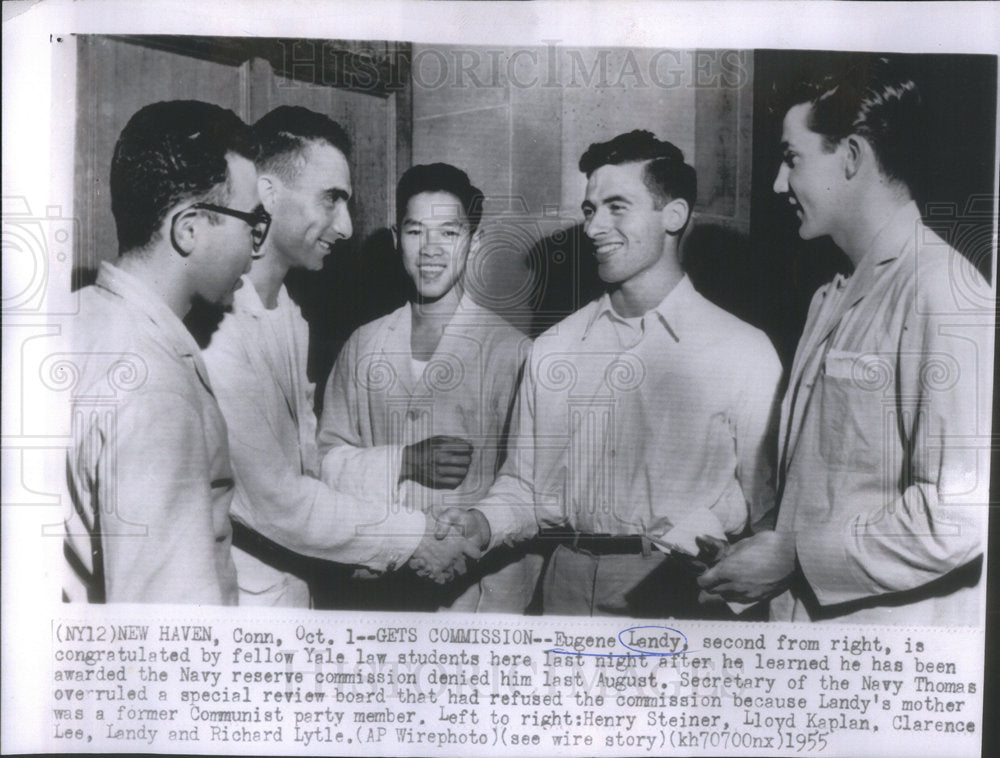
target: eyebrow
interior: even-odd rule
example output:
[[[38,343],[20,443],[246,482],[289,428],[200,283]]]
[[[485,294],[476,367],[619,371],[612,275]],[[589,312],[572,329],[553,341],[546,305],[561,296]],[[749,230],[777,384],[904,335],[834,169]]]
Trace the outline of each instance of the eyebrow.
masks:
[[[464,222],[457,219],[449,219],[441,222],[440,226],[463,226]],[[424,220],[434,220],[433,216],[427,219],[418,219],[407,216],[403,220],[403,224],[410,223],[414,223],[418,224],[423,223]]]
[[[351,196],[349,192],[343,189],[337,188],[326,189],[324,193],[329,199],[335,201],[340,200],[349,201]]]
[[[635,201],[627,197],[620,195],[614,195],[602,199],[598,202],[602,204],[619,203],[626,203],[631,204]],[[586,200],[581,203],[581,207],[583,210],[592,209],[596,207],[594,203],[590,200]]]

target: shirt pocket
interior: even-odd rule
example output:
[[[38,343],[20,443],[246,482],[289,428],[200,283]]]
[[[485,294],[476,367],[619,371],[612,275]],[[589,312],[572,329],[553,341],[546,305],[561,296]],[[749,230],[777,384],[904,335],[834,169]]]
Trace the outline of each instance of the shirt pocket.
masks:
[[[895,435],[894,393],[895,373],[894,364],[887,355],[872,352],[860,353],[832,350],[825,357],[820,379],[819,452],[824,462],[832,468],[871,471],[881,467],[883,457],[891,446],[889,442]]]

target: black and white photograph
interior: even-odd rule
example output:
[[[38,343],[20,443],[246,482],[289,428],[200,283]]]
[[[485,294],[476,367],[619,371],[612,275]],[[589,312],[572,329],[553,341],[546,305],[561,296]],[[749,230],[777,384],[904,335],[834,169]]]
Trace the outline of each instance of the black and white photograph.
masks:
[[[799,42],[768,28],[769,12],[805,24],[805,3],[747,4],[752,33],[732,31],[737,4],[705,4],[721,29],[668,29],[669,7],[698,18],[694,4],[386,3],[398,16],[380,26],[377,4],[346,4],[354,16],[343,27],[301,5],[284,22],[274,3],[233,3],[204,17],[113,22],[92,3],[29,28],[46,65],[48,172],[4,171],[4,617],[4,681],[4,751],[387,755],[899,755],[989,755],[984,659],[991,608],[988,597],[997,249],[997,5],[956,4],[969,33],[930,44],[941,10],[919,12],[910,29],[850,38],[851,15],[873,17],[856,3],[830,11],[835,28]],[[4,156],[37,128],[14,99],[29,93],[5,72]],[[18,19],[5,5],[5,48]]]

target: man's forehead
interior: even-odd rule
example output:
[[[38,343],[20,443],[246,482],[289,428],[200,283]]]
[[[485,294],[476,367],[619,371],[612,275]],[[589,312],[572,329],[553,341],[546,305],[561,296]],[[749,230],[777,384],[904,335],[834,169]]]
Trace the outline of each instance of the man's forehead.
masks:
[[[439,221],[443,223],[467,223],[467,217],[461,201],[458,197],[445,190],[420,192],[410,197],[407,204],[404,218],[404,222],[418,222]]]
[[[311,142],[295,157],[298,164],[297,177],[300,183],[316,188],[341,190],[350,195],[351,189],[351,174],[347,159],[339,149],[325,142]]]
[[[586,193],[587,199],[592,201],[600,199],[604,196],[609,195],[644,193],[649,194],[644,179],[645,166],[650,161],[640,161],[617,164],[604,164],[593,171],[588,179]]]
[[[796,138],[800,139],[808,133],[813,133],[808,124],[812,108],[812,104],[807,102],[794,105],[788,110],[783,120],[782,138],[784,142],[791,142]]]

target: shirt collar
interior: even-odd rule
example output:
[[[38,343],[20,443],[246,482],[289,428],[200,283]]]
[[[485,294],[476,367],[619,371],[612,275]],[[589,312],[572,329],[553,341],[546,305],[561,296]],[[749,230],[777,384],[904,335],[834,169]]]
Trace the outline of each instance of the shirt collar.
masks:
[[[469,315],[479,315],[484,309],[476,303],[466,290],[462,296],[455,311],[449,319],[448,325],[455,323],[462,324],[469,323]],[[393,318],[386,327],[391,331],[404,326],[409,330],[412,325],[412,302],[408,300],[401,308],[396,311],[398,318]]]
[[[248,275],[243,275],[240,280],[242,284],[234,293],[233,311],[243,310],[257,317],[264,316],[268,311]],[[284,284],[281,284],[277,294],[277,302],[276,309],[282,309],[291,299]]]
[[[898,258],[911,248],[916,241],[922,224],[920,213],[915,202],[911,201],[895,209],[875,236],[868,250],[848,280],[852,290],[856,292],[866,292],[871,281],[884,269],[884,265]]]
[[[149,318],[168,339],[171,345],[180,356],[193,356],[200,360],[200,351],[195,340],[183,323],[159,296],[137,278],[111,263],[105,261],[100,264],[96,285],[116,295]]]
[[[683,317],[693,297],[697,293],[689,277],[685,274],[681,279],[656,307],[647,312],[644,316],[654,316],[656,321],[665,329],[676,342],[679,342],[684,329]],[[605,292],[597,302],[597,307],[583,332],[583,340],[587,339],[596,322],[602,318],[624,321],[624,317],[616,313],[611,303],[610,294]]]

